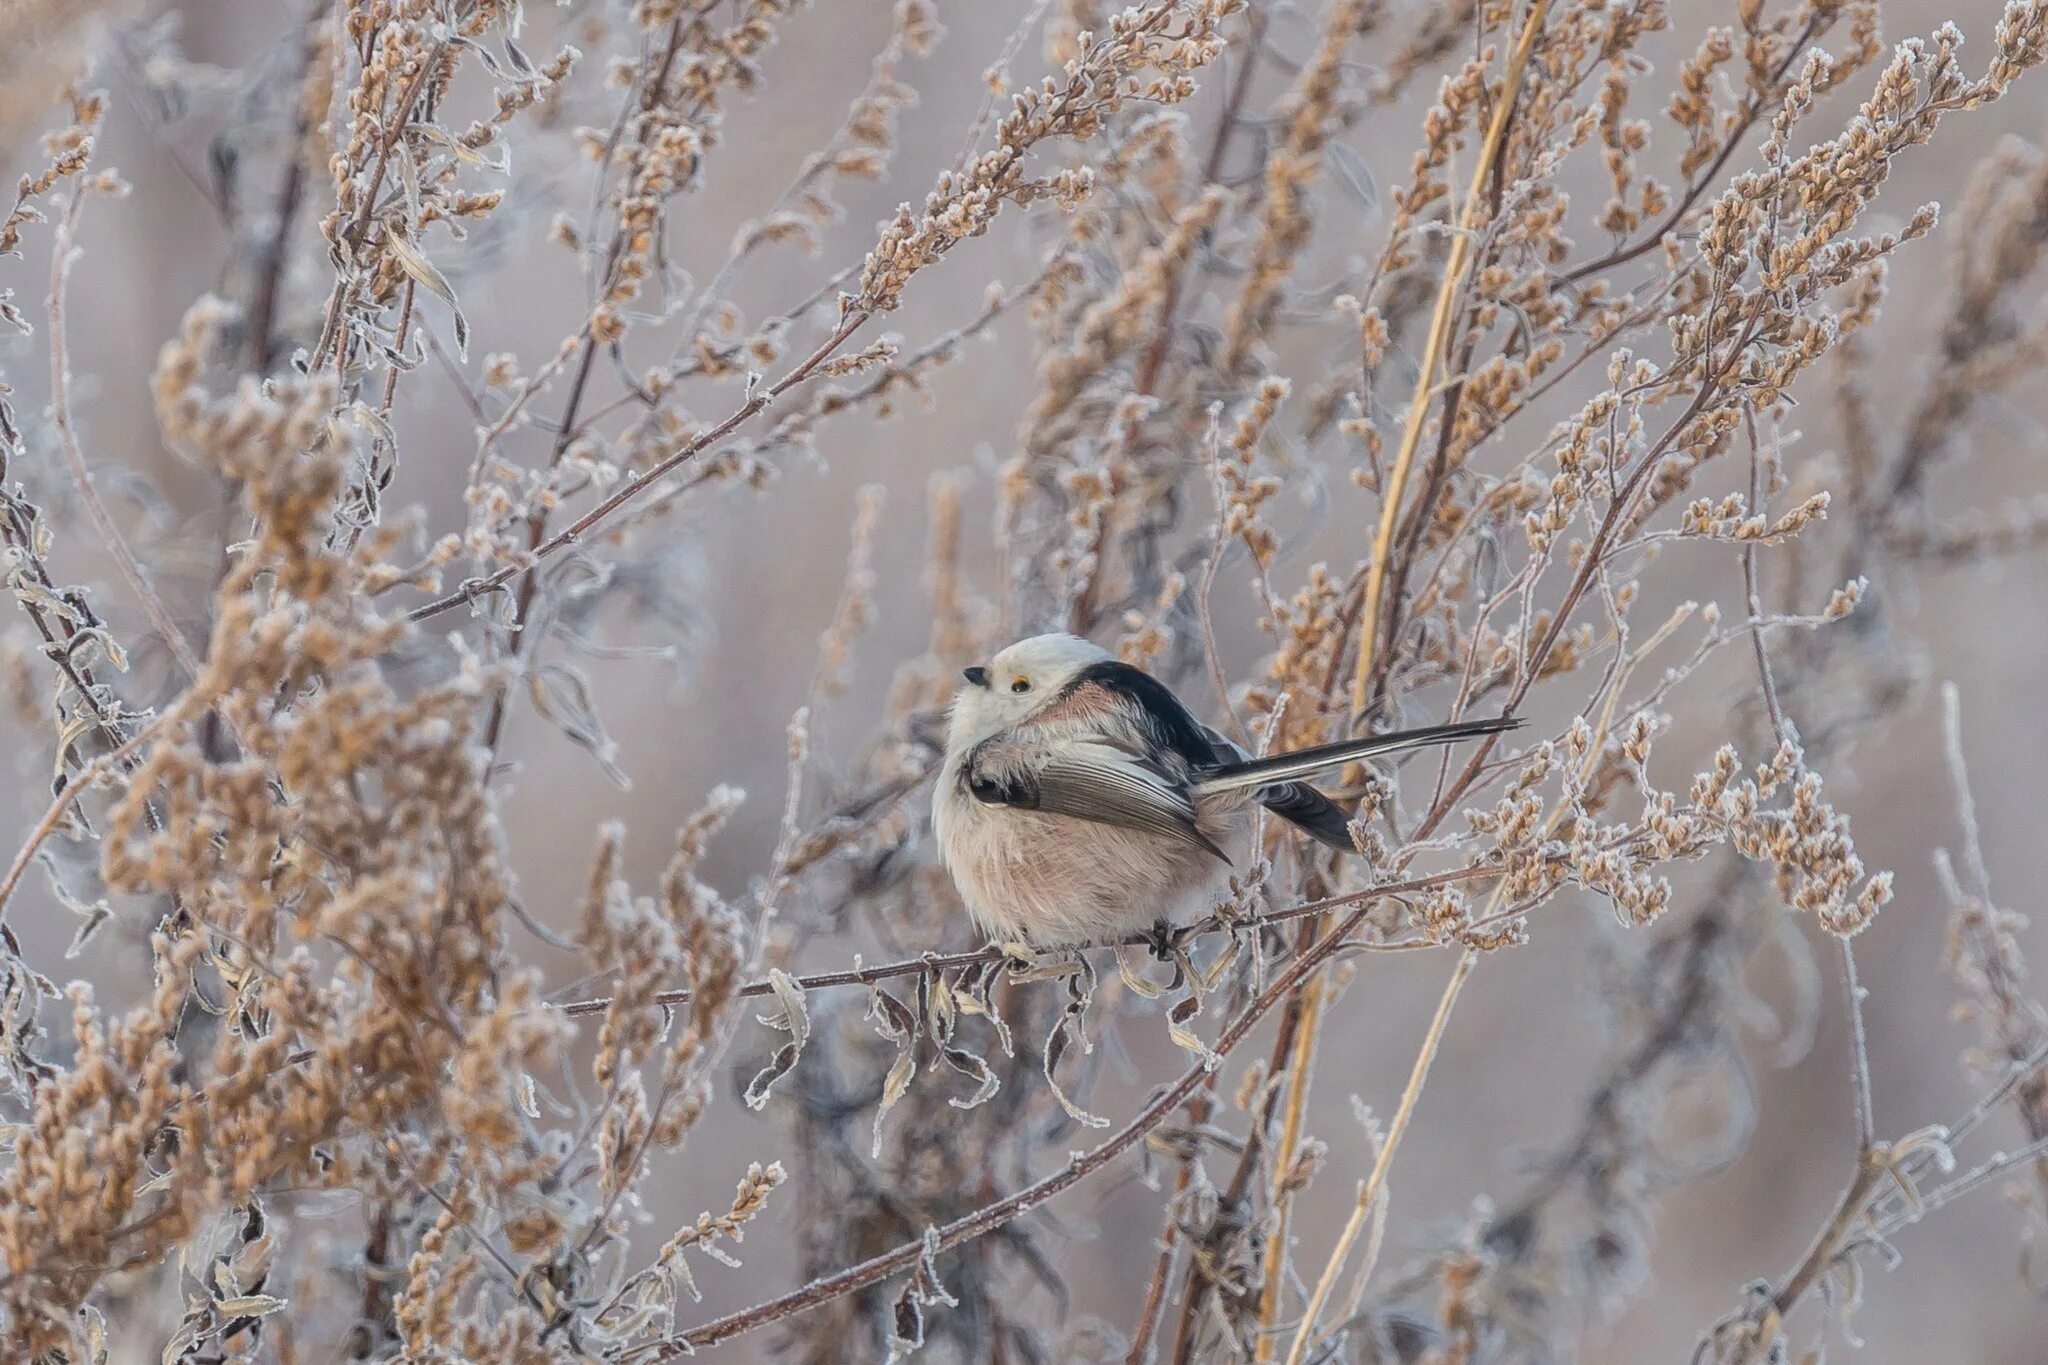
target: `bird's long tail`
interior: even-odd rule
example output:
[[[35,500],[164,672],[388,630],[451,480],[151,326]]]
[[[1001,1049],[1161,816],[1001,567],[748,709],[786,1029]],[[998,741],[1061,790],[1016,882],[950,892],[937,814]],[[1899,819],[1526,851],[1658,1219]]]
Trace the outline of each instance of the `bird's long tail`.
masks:
[[[1518,727],[1522,722],[1517,716],[1465,721],[1331,743],[1264,758],[1223,764],[1206,771],[1193,783],[1194,794],[1201,795],[1270,786],[1314,775],[1372,755],[1443,744],[1504,732]]]

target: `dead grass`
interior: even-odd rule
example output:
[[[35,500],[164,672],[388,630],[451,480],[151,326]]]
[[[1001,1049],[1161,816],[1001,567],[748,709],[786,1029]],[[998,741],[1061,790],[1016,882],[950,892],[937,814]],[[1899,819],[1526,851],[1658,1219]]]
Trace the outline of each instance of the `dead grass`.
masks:
[[[0,884],[0,1354],[81,1363],[145,1345],[167,1360],[660,1360],[760,1332],[791,1358],[1480,1361],[1568,1358],[1641,1282],[1648,1222],[1665,1188],[1651,1130],[1673,1094],[1733,1048],[1746,958],[1789,917],[1839,965],[1857,1054],[1844,1190],[1804,1256],[1702,1327],[1697,1360],[1790,1359],[1819,1342],[1894,1234],[1984,1184],[2012,1181],[2037,1222],[2048,1182],[2048,1022],[1990,886],[1951,704],[1953,973],[1983,1032],[1978,1102],[1947,1125],[1888,1135],[1872,1094],[1852,939],[1882,929],[1894,880],[1829,797],[1833,757],[1904,708],[1920,677],[1892,607],[1923,566],[2028,552],[2048,522],[2032,502],[1960,512],[1929,500],[1987,403],[2034,369],[2048,162],[2018,141],[1990,150],[1944,265],[1934,207],[1896,203],[1887,180],[2048,57],[2048,0],[2013,0],[1967,53],[1955,28],[1887,44],[1872,0],[1731,0],[1687,51],[1662,0],[1329,1],[1306,12],[1227,0],[1024,6],[953,165],[904,165],[895,138],[923,64],[988,59],[946,49],[931,5],[903,0],[848,114],[721,257],[677,260],[670,229],[748,148],[726,136],[729,106],[776,90],[771,50],[811,20],[794,0],[650,0],[546,17],[503,0],[350,0],[283,18],[244,92],[274,120],[229,217],[248,264],[163,343],[150,388],[162,440],[238,500],[202,602],[180,602],[100,486],[118,463],[76,411],[94,340],[69,334],[81,226],[126,188],[98,153],[107,97],[71,88],[25,168],[0,251],[48,251],[48,285],[0,267],[0,298],[46,406],[0,406],[0,558],[18,618],[0,679],[42,743],[15,770],[56,774]],[[637,760],[605,724],[589,622],[609,604],[638,606],[680,510],[759,493],[840,431],[967,382],[966,345],[998,327],[1029,335],[1020,430],[987,435],[1009,457],[929,488],[928,649],[900,669],[852,773],[824,774],[811,748],[874,618],[883,488],[851,506],[848,569],[803,710],[757,744],[787,769],[774,853],[743,886],[713,886],[706,857],[743,798],[727,786],[681,823],[655,885],[630,884],[621,826],[590,818],[587,891],[556,930],[522,902],[497,760],[508,723],[547,723],[621,780]],[[1183,938],[1170,978],[1123,950],[1021,964],[972,943],[924,832],[938,718],[958,671],[1010,635],[1055,625],[1093,634],[1168,678],[1254,745],[1302,745],[1421,717],[1516,713],[1533,726],[1445,758],[1347,776],[1361,858],[1341,861],[1269,828],[1232,901]],[[1605,984],[1626,1024],[1574,1131],[1515,1197],[1399,1268],[1379,1254],[1457,1005],[1571,903],[1604,905],[1641,948]],[[1420,1051],[1384,1131],[1315,1134],[1306,1114],[1326,1013],[1364,952],[1449,980],[1433,1020],[1388,1023]],[[1103,1169],[1137,1166],[1159,1192],[1156,1258],[1123,1322],[1062,1322],[1062,1254],[1031,1215]],[[37,878],[81,914],[74,950],[110,921],[147,925],[151,989],[132,1001],[56,984],[3,918]],[[779,1122],[729,1204],[670,1229],[643,1216],[659,1159],[734,1104]],[[471,335],[463,303],[491,281],[491,233],[542,230],[586,295],[551,337]],[[1864,348],[1895,260],[1948,279],[1940,324],[1909,329],[1931,379],[1909,402],[1870,392]],[[429,516],[403,396],[430,389],[476,417],[459,525]],[[795,1203],[798,1278],[721,1315],[691,1305],[764,1209]],[[118,82],[144,48],[179,73],[169,33],[47,21],[49,49]],[[1094,1041],[1113,1029],[1164,1031],[1185,1055],[1119,1109]],[[858,256],[826,252],[849,185],[917,186]],[[1270,646],[1253,669],[1225,666],[1214,620],[1217,581],[1247,585]],[[1732,666],[1752,698],[1715,731],[1665,745],[1678,699]],[[1321,481],[1351,558],[1300,565],[1291,492]],[[985,299],[967,323],[918,341],[882,329],[911,299],[949,289]],[[1026,221],[1037,246],[1022,282],[991,282],[963,243]],[[1742,600],[1668,605],[1703,555],[1740,571]],[[2029,1140],[1952,1176],[1963,1142],[2006,1107]],[[1830,460],[1790,439],[1796,402],[1837,410],[1845,446]],[[59,575],[76,542],[114,565],[97,600]],[[788,281],[786,307],[750,317],[735,286],[767,270]],[[580,182],[529,183],[529,151],[577,148]],[[1299,1235],[1307,1196],[1351,1211],[1332,1244]],[[583,966],[567,993],[543,969],[559,948]],[[1369,218],[1365,165],[1395,178]],[[831,961],[849,922],[870,961]]]

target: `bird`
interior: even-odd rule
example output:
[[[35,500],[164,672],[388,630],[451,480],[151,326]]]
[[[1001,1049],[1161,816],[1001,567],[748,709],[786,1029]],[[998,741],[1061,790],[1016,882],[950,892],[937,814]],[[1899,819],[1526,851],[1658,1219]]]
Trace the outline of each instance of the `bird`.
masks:
[[[1249,851],[1253,811],[1259,805],[1330,848],[1356,854],[1345,811],[1303,779],[1368,756],[1492,735],[1517,727],[1516,717],[1472,720],[1346,740],[1257,759],[1197,718],[1167,685],[1088,640],[1063,632],[1023,638],[964,672],[950,709],[943,757],[932,801],[938,852],[974,922],[997,943],[1041,949],[1101,946],[1145,936],[1163,957],[1173,932],[1212,910],[1227,890],[1227,875]]]

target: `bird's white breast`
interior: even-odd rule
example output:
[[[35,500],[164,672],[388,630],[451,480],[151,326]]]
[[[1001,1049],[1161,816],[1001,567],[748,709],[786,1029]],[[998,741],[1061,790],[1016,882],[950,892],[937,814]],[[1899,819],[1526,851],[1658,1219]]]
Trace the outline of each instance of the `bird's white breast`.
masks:
[[[941,772],[934,804],[935,827],[942,857],[974,919],[993,939],[1051,946],[1098,944],[1144,932],[1160,920],[1179,926],[1209,912],[1226,892],[1229,867],[1212,855],[1167,837],[1053,814],[981,803],[963,789],[957,764],[949,763]],[[1243,801],[1205,802],[1197,811],[1200,827],[1241,866],[1247,846],[1249,823]]]

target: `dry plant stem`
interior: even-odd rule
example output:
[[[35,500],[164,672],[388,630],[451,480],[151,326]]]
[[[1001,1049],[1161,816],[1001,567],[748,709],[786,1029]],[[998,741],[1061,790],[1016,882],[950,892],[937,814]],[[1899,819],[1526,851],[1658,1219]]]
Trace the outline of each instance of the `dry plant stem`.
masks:
[[[1944,682],[1941,695],[1946,757],[1958,809],[1958,817],[1964,836],[1964,852],[1973,890],[1989,905],[1990,901],[1990,878],[1980,839],[1980,828],[1973,790],[1963,749],[1960,693],[1954,682]]]
[[[1179,1202],[1192,1183],[1194,1156],[1191,1151],[1181,1159],[1173,1191],[1165,1202],[1164,1222],[1159,1241],[1159,1249],[1126,1357],[1126,1365],[1147,1365],[1154,1357],[1154,1340],[1162,1319],[1167,1287],[1171,1280],[1179,1238],[1177,1220]],[[1208,1120],[1213,1105],[1207,1092],[1191,1098],[1188,1107],[1190,1126],[1198,1128]],[[1214,1091],[1213,1078],[1207,1090]]]
[[[1308,978],[1300,995],[1298,1027],[1288,1068],[1287,1093],[1280,1138],[1272,1160],[1272,1194],[1278,1221],[1265,1249],[1255,1360],[1270,1361],[1278,1344],[1274,1329],[1285,1285],[1291,1202],[1287,1197],[1287,1186],[1300,1141],[1304,1114],[1311,1084],[1324,1001],[1323,977],[1319,973]],[[1312,936],[1321,926],[1321,920],[1311,920],[1305,931]]]
[[[1382,493],[1381,516],[1371,552],[1359,638],[1359,650],[1352,691],[1353,721],[1367,710],[1378,653],[1378,637],[1388,562],[1405,487],[1428,415],[1458,293],[1463,284],[1485,187],[1501,148],[1531,51],[1544,22],[1549,0],[1534,0],[1510,60],[1460,215],[1458,231],[1453,234],[1400,446]]]
[[[1268,1084],[1255,1121],[1249,1127],[1244,1146],[1222,1199],[1222,1207],[1235,1211],[1243,1210],[1267,1148],[1282,1093],[1278,1087]],[[1174,1365],[1189,1365],[1193,1361],[1202,1309],[1215,1285],[1196,1257],[1191,1256],[1186,1270],[1173,1356]],[[1267,1075],[1279,1077],[1293,1053],[1301,1019],[1303,996],[1297,992],[1282,1013],[1267,1061]],[[1315,943],[1315,934],[1323,922],[1320,914],[1303,923],[1298,933],[1297,955],[1305,952]]]
[[[1731,1365],[1746,1365],[1776,1339],[1787,1315],[1824,1274],[1859,1219],[1864,1215],[1869,1199],[1892,1168],[1888,1150],[1880,1144],[1860,1154],[1855,1175],[1842,1194],[1834,1211],[1782,1288],[1772,1293],[1769,1305],[1745,1337]]]
[[[725,294],[766,253],[818,250],[840,177],[882,182],[911,92],[890,55],[932,40],[927,0],[897,0],[886,59],[796,186],[722,252],[685,260],[676,197],[712,186],[749,126],[724,114],[774,75],[786,0],[616,6],[617,22],[575,25],[607,74],[564,85],[519,52],[515,5],[291,0],[274,58],[302,57],[293,158],[259,188],[274,203],[309,195],[323,164],[339,173],[317,241],[287,208],[235,235],[255,273],[226,276],[253,317],[241,335],[215,300],[161,354],[150,391],[166,437],[215,463],[255,528],[218,563],[211,626],[181,617],[204,665],[167,724],[127,711],[92,663],[113,653],[82,591],[51,580],[40,511],[0,491],[0,585],[32,628],[0,643],[0,688],[74,782],[0,871],[0,911],[63,849],[61,893],[98,846],[110,894],[171,898],[153,986],[10,1013],[8,981],[35,980],[0,920],[0,1339],[37,1333],[35,1357],[90,1354],[97,1323],[190,1341],[191,1359],[270,1354],[596,1358],[633,1365],[748,1333],[804,1365],[901,1353],[910,1337],[933,1359],[1057,1358],[1060,1279],[1077,1265],[1049,1220],[1061,1190],[1159,1173],[1121,1284],[1132,1359],[1301,1364],[1386,1345],[1366,1324],[1441,1320],[1438,1365],[1486,1355],[1572,1360],[1638,1265],[1665,1192],[1701,1168],[1659,1150],[1697,1081],[1746,1099],[1740,971],[1771,925],[1765,865],[1824,928],[1851,928],[1841,879],[1863,877],[1846,818],[1819,788],[1837,734],[1898,707],[1912,669],[1874,666],[1891,646],[1893,569],[1962,539],[1913,498],[1839,497],[1821,524],[1825,463],[1780,458],[1766,438],[1831,347],[1852,363],[1895,247],[1931,229],[1856,234],[1894,159],[2048,57],[2048,0],[2020,0],[2000,21],[1995,64],[1981,81],[1956,62],[1954,29],[1896,53],[1841,136],[1813,142],[1807,112],[1883,61],[1876,0],[1749,0],[1660,87],[1652,64],[1691,38],[1682,7],[1470,0],[1325,5],[1313,101],[1251,112],[1296,64],[1259,32],[1314,21],[1242,0],[1153,0],[1111,18],[1099,6],[1027,0],[998,68],[1044,26],[1049,80],[990,91],[950,173],[809,303],[757,319]],[[1247,749],[1326,739],[1397,715],[1545,714],[1573,722],[1527,747],[1493,740],[1422,761],[1375,790],[1369,876],[1387,880],[1323,900],[1323,863],[1273,853],[1254,904],[1179,938],[1185,970],[1163,988],[1178,1043],[1197,1053],[1106,1096],[1100,1048],[1091,1062],[1055,1045],[1126,1028],[1147,980],[1080,973],[1106,955],[1015,962],[969,937],[916,817],[959,667],[1053,596],[1124,659],[1181,676],[1198,650]],[[656,895],[628,854],[645,832],[607,823],[575,907],[573,944],[518,903],[516,864],[551,849],[505,836],[532,796],[492,782],[511,686],[556,680],[534,715],[603,755],[618,694],[593,664],[627,658],[687,616],[718,629],[691,528],[652,523],[707,494],[774,497],[784,455],[835,462],[847,428],[937,407],[973,422],[935,379],[966,338],[1003,313],[1036,386],[1015,459],[944,473],[930,495],[927,648],[895,669],[844,794],[801,829],[796,806],[811,771],[792,733],[790,783],[774,852],[751,876],[717,830],[736,798],[722,788],[678,833]],[[1728,851],[1722,891],[1639,963],[1600,976],[1623,1046],[1532,1190],[1411,1272],[1380,1270],[1393,1166],[1479,953],[1549,930],[1542,907],[1597,896],[1633,927],[1671,913],[1661,867]],[[1953,965],[1995,1060],[1953,1131],[1877,1140],[1858,960],[1843,948],[1860,1158],[1841,1186],[1820,1190],[1805,1256],[1711,1330],[1719,1365],[1792,1351],[1788,1337],[1894,1228],[2015,1165],[2031,1179],[2047,1139],[1916,1195],[1962,1134],[2013,1111],[2048,1125],[2048,1015],[2026,996],[2015,919],[1992,904],[1967,799],[1963,851],[1940,875],[1954,914]],[[1397,1101],[1352,1146],[1355,1207],[1309,1262],[1310,1109],[1324,1026],[1339,1031],[1337,977],[1351,953],[1448,950],[1455,966]],[[438,224],[449,262],[478,285],[533,207],[560,208],[515,134],[591,196],[551,234],[605,301],[493,343],[474,387],[425,327],[402,247]],[[801,1268],[750,1289],[704,1262],[787,1173],[761,1165],[650,1256],[635,1208],[729,1130],[730,1060],[760,1025],[784,1034],[748,1099],[784,1109]],[[359,482],[368,453],[356,422],[425,418],[376,344],[430,348],[482,429],[459,526],[407,550],[412,518]],[[363,1200],[338,1265],[170,1282],[306,1190],[347,1186]],[[1963,307],[1921,415],[1954,427],[2048,342],[2015,292],[2010,309]],[[895,336],[851,356],[928,268],[964,292],[1022,217],[1039,286],[987,300],[979,319],[915,351]],[[1387,161],[1388,140],[1358,120],[1442,72],[1379,263],[1317,190]],[[1199,524],[1204,420],[1244,402],[1253,357],[1315,354],[1336,326],[1355,342],[1282,410],[1248,406],[1213,536]],[[1810,749],[1719,753],[1688,788],[1664,779],[1724,647],[1754,660],[1762,698],[1735,721],[1740,744],[1807,723]],[[1971,258],[2017,280],[2047,243],[2048,159],[2008,146],[1980,173],[1984,222],[2005,223]],[[1844,412],[1856,489],[1906,485],[1971,434]],[[1242,529],[1273,649],[1226,670],[1210,615],[1220,546]],[[1644,642],[1640,617],[1678,588],[1662,548],[1686,540],[1741,574],[1742,621],[1681,607]],[[1298,475],[1369,482],[1349,561],[1292,578],[1327,502],[1296,508]],[[850,571],[814,680],[861,687],[845,655],[902,575]],[[25,182],[57,217],[92,137],[89,99],[49,145],[49,175]],[[307,278],[317,372],[271,375],[264,360]],[[1343,57],[1391,8],[1418,30],[1374,84]],[[513,921],[576,953],[575,982],[531,959]],[[244,1322],[221,1297],[333,1284]],[[723,1280],[721,1309],[680,1303],[690,1261]],[[1125,1115],[1069,1142],[1058,1099]],[[1704,627],[1673,669],[1642,678],[1685,621]],[[1426,372],[1387,411],[1390,348]],[[195,97],[209,124],[267,73]],[[1611,200],[1585,214],[1583,160],[1609,172]],[[1223,348],[1192,319],[1258,317]],[[210,715],[238,717],[251,742],[212,743]],[[420,638],[366,603],[464,637]],[[0,411],[0,464],[28,448]],[[921,477],[919,427],[891,469]],[[1818,975],[1798,962],[1799,1031]],[[811,954],[840,925],[853,959]],[[1748,1135],[1738,1104],[1714,1157]]]
[[[1843,969],[1851,1037],[1853,1091],[1857,1123],[1859,1160],[1876,1149],[1876,1129],[1863,1000],[1852,943],[1849,937],[1837,938]],[[1763,632],[1763,608],[1756,546],[1753,541],[1745,545],[1742,560],[1751,639],[1760,685],[1777,743],[1797,750],[1797,743],[1782,707]],[[1749,508],[1759,516],[1765,509],[1761,448],[1753,409],[1743,413],[1750,452]]]
[[[1213,919],[1192,926],[1192,936],[1242,929],[1252,930],[1311,917],[1377,899],[1425,891],[1499,873],[1493,867],[1474,867],[1386,884],[1225,924]],[[794,985],[805,990],[854,985],[870,985],[879,981],[1007,960],[1001,948],[991,946],[950,954],[932,954],[885,964],[792,978]],[[569,1018],[602,1013],[612,1004],[609,997],[585,999],[549,1007]],[[1350,945],[1366,951],[1408,951],[1439,946],[1426,940],[1399,943]],[[692,998],[688,989],[662,992],[651,998],[650,1005],[671,1006],[686,1003]],[[771,994],[773,985],[764,979],[735,988],[735,995],[755,997]],[[1154,941],[1149,935],[1134,935],[1123,940],[1120,946],[1143,947]]]
[[[1887,1237],[2003,1174],[2029,1163],[2039,1165],[2048,1159],[2048,1137],[2010,1152],[1999,1153],[1952,1181],[1926,1193],[1917,1206],[1909,1203],[1886,1216],[1874,1229],[1875,1236]]]
[[[1285,1365],[1301,1365],[1319,1332],[1319,1319],[1341,1273],[1344,1264],[1379,1200],[1395,1153],[1409,1125],[1458,997],[1477,960],[1479,950],[1467,948],[1461,955],[1441,998],[1384,1141],[1366,1181],[1361,1186],[1353,1209],[1313,1291]],[[1360,1274],[1369,1274],[1369,1263]]]
[[[624,505],[739,427],[797,384],[810,377],[871,315],[857,311],[848,314],[833,332],[813,352],[774,383],[752,397],[715,426],[698,435],[642,473],[624,483],[563,530],[534,547],[526,562],[512,564],[481,578],[469,580],[455,591],[409,611],[406,619],[415,623],[451,610],[501,588],[523,573],[533,574],[541,561],[577,542]]]
[[[1858,1139],[1855,1174],[1832,1215],[1796,1269],[1773,1296],[1767,1310],[1743,1338],[1734,1365],[1746,1365],[1756,1350],[1777,1339],[1785,1317],[1834,1262],[1856,1221],[1865,1214],[1869,1200],[1883,1178],[1895,1170],[1890,1146],[1877,1140],[1862,991],[1850,937],[1837,938],[1843,966],[1851,1047],[1851,1078]],[[1759,598],[1754,545],[1744,553],[1745,584],[1750,604],[1752,634],[1761,683],[1780,744],[1792,744],[1759,626]],[[1756,435],[1753,418],[1748,426],[1752,452],[1752,506],[1759,506],[1760,480],[1756,456]]]
[[[937,1250],[950,1250],[1001,1228],[1105,1166],[1135,1144],[1186,1101],[1213,1074],[1211,1066],[1198,1062],[1146,1105],[1107,1141],[1072,1159],[1053,1174],[1009,1196],[975,1210],[936,1229]],[[699,1347],[713,1345],[815,1308],[916,1266],[928,1249],[922,1237],[784,1295],[696,1327],[654,1347],[656,1361],[678,1360]],[[1227,1057],[1274,1006],[1290,996],[1367,917],[1369,906],[1353,909],[1333,931],[1290,962],[1288,969],[1231,1021],[1212,1046],[1217,1058]]]
[[[1250,88],[1263,47],[1266,17],[1255,5],[1247,11],[1247,42],[1243,60],[1230,85],[1203,165],[1200,185],[1216,183]],[[1193,265],[1188,263],[1170,276],[1158,306],[1158,318],[1153,337],[1135,374],[1134,387],[1137,393],[1156,394],[1166,359],[1171,351],[1181,296]]]
[[[155,726],[145,726],[117,748],[97,756],[78,772],[73,774],[34,827],[4,876],[0,878],[0,921],[4,921],[7,906],[39,848],[55,832],[67,810],[100,776],[132,754],[143,743],[153,736]]]
[[[580,356],[548,462],[549,477],[557,470],[573,442],[600,346],[587,319],[581,333]],[[611,133],[614,144],[623,127],[628,112],[637,102],[644,112],[660,102],[679,49],[683,25],[680,19],[671,22],[664,55],[649,87],[630,94]],[[538,574],[530,572],[519,582],[510,626],[512,655],[515,661],[526,654],[530,646],[527,632],[538,587]],[[487,751],[497,754],[509,707],[511,680],[494,695],[482,738]],[[528,554],[535,552],[545,538],[549,510],[542,505],[528,517]],[[612,239],[599,279],[608,283],[625,249],[623,230]],[[489,445],[488,439],[481,445],[470,482],[475,483]],[[493,428],[493,433],[503,433],[517,408],[513,408]],[[408,307],[412,296],[408,287]]]
[[[1365,713],[1376,662],[1382,592],[1407,479],[1433,397],[1436,371],[1446,344],[1455,301],[1462,287],[1486,185],[1502,147],[1527,63],[1547,12],[1548,0],[1534,0],[1508,66],[1460,216],[1460,229],[1453,237],[1396,463],[1382,492],[1381,517],[1370,556],[1351,705],[1354,721]],[[1282,1140],[1273,1171],[1277,1198],[1298,1140],[1320,1024],[1320,982],[1312,979],[1306,989],[1300,1032],[1290,1072]],[[1286,1211],[1283,1203],[1280,1227],[1266,1249],[1256,1359],[1271,1360],[1275,1339],[1272,1332],[1283,1285],[1287,1243]],[[1345,781],[1355,782],[1359,774],[1351,772]]]
[[[1960,693],[1954,682],[1944,682],[1941,692],[1945,758],[1956,803],[1970,890],[1983,910],[1967,921],[1980,969],[1984,974],[1992,1005],[1997,1009],[2005,1053],[2021,1073],[1999,1089],[2013,1094],[2014,1108],[2029,1137],[2036,1142],[2048,1137],[2048,1114],[2044,1114],[2044,1095],[2048,1095],[2048,1079],[2042,1075],[2040,1054],[2047,1049],[2048,1022],[2039,1004],[2025,995],[2012,959],[1998,945],[1989,873],[1983,850],[1974,795],[1963,747]],[[2036,1163],[2036,1183],[2048,1192],[2048,1160]]]
[[[48,308],[50,335],[52,419],[76,490],[99,536],[156,630],[189,680],[198,678],[201,666],[97,493],[73,424],[69,396],[69,362],[65,328],[66,293],[71,265],[77,253],[74,234],[84,195],[83,187],[74,190],[55,234]]]
[[[1746,144],[1747,135],[1772,102],[1757,95],[1746,101],[1741,115],[1723,139],[1715,158],[1693,178],[1687,189],[1656,228],[1632,243],[1572,269],[1564,275],[1565,282],[1574,284],[1625,265],[1656,249],[1673,232],[1685,221],[1707,189],[1714,184],[1733,156]],[[1822,28],[1822,17],[1817,13],[1792,43],[1771,74],[1771,89],[1778,89]]]
[[[586,328],[578,366],[548,466],[552,476],[568,449],[595,362],[598,347]],[[515,661],[523,657],[529,649],[528,627],[538,586],[538,572],[528,572],[518,583],[510,625],[511,653]],[[486,750],[495,755],[499,748],[514,681],[510,677],[494,696],[482,735]],[[532,556],[546,536],[547,509],[539,508],[529,517],[527,551]]]
[[[1873,1094],[1868,1054],[1867,1032],[1864,1015],[1864,991],[1860,984],[1851,939],[1842,936],[1838,940],[1843,964],[1851,1035],[1852,1081],[1858,1130],[1858,1154],[1866,1155],[1877,1146]]]
[[[1593,580],[1605,555],[1648,477],[1688,423],[1706,407],[1711,390],[1704,387],[1650,449],[1609,506],[1594,533],[1582,566],[1542,635],[1529,650],[1504,709],[1511,714],[1534,686],[1541,663],[1546,660]],[[1498,737],[1491,734],[1476,742],[1471,758],[1411,835],[1417,839],[1427,838],[1449,817],[1484,768]],[[1746,335],[1734,350],[1737,354],[1746,349],[1751,339]]]
[[[275,223],[261,253],[250,311],[249,366],[258,375],[268,373],[290,254],[291,236],[302,206],[308,161],[305,145],[311,122],[301,100],[286,146],[283,176],[274,204]],[[316,0],[304,21],[291,84],[301,84],[317,49],[319,32],[331,7],[325,0]]]
[[[1744,546],[1742,564],[1752,643],[1760,682],[1773,730],[1780,743],[1791,744],[1793,740],[1780,701],[1765,642],[1762,622],[1764,618],[1756,544],[1751,542]],[[1762,459],[1754,411],[1745,411],[1744,418],[1750,453],[1749,505],[1755,515],[1764,510]]]
[[[403,289],[400,316],[394,337],[393,351],[403,354],[413,322],[416,282],[408,277]],[[378,407],[379,416],[389,419],[401,371],[397,365],[388,368],[383,382]]]
[[[366,242],[379,193],[392,155],[412,117],[421,92],[445,49],[445,42],[436,43],[402,91],[396,115],[380,142],[369,185],[356,218],[349,231],[351,245],[358,254]],[[309,369],[318,370],[332,351],[344,360],[350,347],[342,337],[346,304],[355,284],[353,278],[338,278],[330,296],[322,331],[309,363]]]

